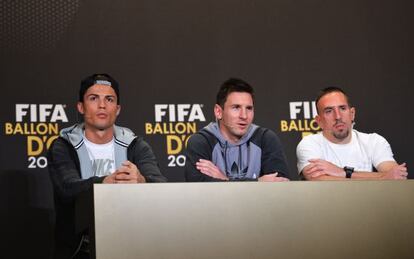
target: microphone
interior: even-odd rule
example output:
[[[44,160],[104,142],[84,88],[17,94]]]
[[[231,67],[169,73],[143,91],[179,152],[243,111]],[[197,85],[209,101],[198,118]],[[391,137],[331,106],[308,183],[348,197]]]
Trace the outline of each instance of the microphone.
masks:
[[[235,132],[236,132],[240,129],[236,126],[238,125],[231,125],[221,120],[223,119],[219,119],[218,123],[219,123],[219,126],[221,122],[225,127],[226,127],[234,131]],[[250,125],[247,126],[250,127]],[[247,133],[247,128],[246,131]]]
[[[223,121],[222,118],[218,118],[220,119],[217,119],[217,122],[219,125],[222,124],[227,127],[231,129],[235,129],[237,127],[228,124]]]

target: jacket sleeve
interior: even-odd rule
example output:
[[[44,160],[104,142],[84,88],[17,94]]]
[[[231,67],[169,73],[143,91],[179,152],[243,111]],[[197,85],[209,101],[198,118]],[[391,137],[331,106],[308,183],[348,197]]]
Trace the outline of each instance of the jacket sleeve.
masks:
[[[135,164],[147,182],[167,182],[167,179],[161,174],[157,160],[151,148],[148,143],[144,141],[142,137],[137,137],[128,149],[128,159]]]
[[[88,179],[82,179],[80,173],[79,160],[77,154],[72,146],[65,140],[59,137],[52,144],[48,151],[47,158],[48,156],[48,170],[55,192],[59,199],[64,200],[73,200],[81,193],[91,190],[94,183],[101,183],[105,177],[92,177]]]
[[[206,137],[198,133],[192,135],[188,141],[187,146],[185,153],[186,157],[185,168],[185,178],[187,182],[220,182],[224,180],[214,178],[209,176],[202,173],[196,168],[195,164],[201,159],[212,160],[212,148]]]
[[[261,176],[269,173],[278,172],[278,176],[289,178],[289,173],[286,156],[284,152],[283,147],[278,137],[274,132],[270,130],[266,130],[263,135],[262,142],[262,165]]]

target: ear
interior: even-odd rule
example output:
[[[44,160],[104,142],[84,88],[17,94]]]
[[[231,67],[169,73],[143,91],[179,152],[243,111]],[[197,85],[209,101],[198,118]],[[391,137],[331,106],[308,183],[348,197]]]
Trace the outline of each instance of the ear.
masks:
[[[216,104],[215,103],[214,109],[214,113],[215,117],[217,120],[221,120],[222,118],[223,110],[222,112],[222,107],[220,105]]]
[[[119,105],[117,105],[117,109],[116,116],[118,116],[119,115],[121,110],[121,106]]]
[[[82,102],[78,102],[77,105],[77,109],[79,113],[83,115],[84,114],[84,110],[83,103]]]
[[[355,114],[356,112],[355,107],[351,107],[350,109],[352,122],[354,122],[355,118]]]
[[[315,120],[320,128],[322,129],[322,124],[321,126],[322,121],[321,123],[321,117],[318,115],[316,115],[315,118]]]

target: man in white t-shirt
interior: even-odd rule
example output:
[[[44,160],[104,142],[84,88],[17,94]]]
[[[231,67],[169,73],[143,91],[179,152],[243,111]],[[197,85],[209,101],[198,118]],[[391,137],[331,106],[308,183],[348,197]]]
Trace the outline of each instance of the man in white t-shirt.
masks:
[[[304,137],[297,147],[297,162],[298,172],[307,180],[379,179],[407,179],[407,168],[405,163],[399,164],[394,160],[392,151],[390,146],[386,139],[375,133],[369,134],[359,132],[353,129],[355,114],[355,108],[350,105],[349,98],[342,89],[335,87],[328,87],[321,91],[316,101],[316,105],[318,114],[315,118],[322,130],[320,133]]]

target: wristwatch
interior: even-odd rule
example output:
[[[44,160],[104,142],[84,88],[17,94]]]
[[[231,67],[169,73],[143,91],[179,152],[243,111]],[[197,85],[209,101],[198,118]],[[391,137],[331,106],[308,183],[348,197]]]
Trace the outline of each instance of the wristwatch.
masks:
[[[343,168],[346,174],[346,178],[351,178],[354,171],[354,168],[352,167],[346,166]]]

